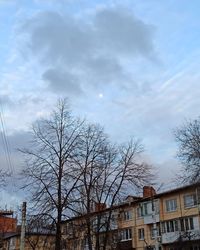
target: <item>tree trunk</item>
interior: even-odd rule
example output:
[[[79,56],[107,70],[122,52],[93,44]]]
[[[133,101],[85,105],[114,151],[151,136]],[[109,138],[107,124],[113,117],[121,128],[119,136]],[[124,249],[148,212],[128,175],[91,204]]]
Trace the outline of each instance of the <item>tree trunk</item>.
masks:
[[[62,164],[60,164],[58,180],[58,201],[57,216],[56,233],[56,237],[55,250],[61,250],[61,239],[62,241],[61,234],[61,225],[62,215],[62,211],[61,194],[61,184],[62,168]]]
[[[61,250],[61,217],[59,214],[60,220],[59,217],[57,222],[56,229],[56,237],[55,246],[55,250]]]

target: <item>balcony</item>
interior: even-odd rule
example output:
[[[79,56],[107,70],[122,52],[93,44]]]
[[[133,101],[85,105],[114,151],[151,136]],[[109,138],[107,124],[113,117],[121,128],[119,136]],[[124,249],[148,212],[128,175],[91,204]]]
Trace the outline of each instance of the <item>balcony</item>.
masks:
[[[132,241],[133,240],[128,240],[130,241],[123,241],[118,243],[117,246],[117,250],[133,250]]]
[[[175,232],[163,233],[162,236],[162,244],[166,244],[175,242],[180,241],[189,241],[196,240],[200,239],[200,230],[190,230],[192,231],[182,232],[177,231]]]
[[[154,215],[152,214],[148,215],[145,215],[144,218],[144,224],[151,224],[156,223],[160,221],[160,217],[159,214]]]

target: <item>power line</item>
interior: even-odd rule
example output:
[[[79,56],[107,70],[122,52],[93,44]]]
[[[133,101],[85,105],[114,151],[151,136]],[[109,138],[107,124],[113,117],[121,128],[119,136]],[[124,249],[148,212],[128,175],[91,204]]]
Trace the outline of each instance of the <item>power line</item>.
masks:
[[[6,160],[8,166],[9,174],[12,174],[14,170],[11,159],[10,154],[10,145],[8,140],[7,139],[7,135],[5,125],[3,111],[2,105],[0,100],[0,119],[2,130],[2,131],[1,135],[3,144],[4,152]]]

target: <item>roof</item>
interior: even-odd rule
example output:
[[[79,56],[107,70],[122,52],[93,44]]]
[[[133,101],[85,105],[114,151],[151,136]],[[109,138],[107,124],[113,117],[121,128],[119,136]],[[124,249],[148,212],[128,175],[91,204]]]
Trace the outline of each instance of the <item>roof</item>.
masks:
[[[0,216],[9,216],[13,215],[13,211],[11,210],[0,210]]]
[[[144,197],[146,198],[129,195],[126,197],[134,197],[133,201],[126,201],[118,205],[112,206],[100,211],[96,211],[92,212],[89,214],[84,214],[76,216],[66,220],[64,220],[60,223],[64,223],[72,221],[79,219],[84,218],[87,216],[93,216],[102,213],[112,210],[114,210],[122,208],[133,205],[133,204],[137,204],[139,202],[151,200],[153,198],[159,198],[166,195],[175,193],[188,189],[193,188],[200,187],[200,182],[199,182],[192,184],[183,186],[173,189],[163,192],[156,194],[150,197]]]
[[[1,235],[3,239],[6,239],[14,237],[20,235],[19,233],[15,232],[9,232],[7,233],[2,233]]]
[[[40,233],[33,232],[29,232],[24,235],[26,236],[32,236],[36,235],[47,236],[55,236],[55,233],[42,233],[38,232]],[[15,237],[20,237],[21,234],[19,233],[14,232],[12,233],[4,233],[3,238],[4,239],[9,239]]]
[[[174,189],[169,190],[161,193],[156,194],[155,197],[159,198],[159,197],[169,194],[178,192],[183,191],[186,189],[187,189],[193,188],[200,187],[200,182],[195,183],[191,184],[178,187]]]
[[[87,216],[91,217],[89,216],[94,216],[99,214],[109,212],[107,211],[113,210],[111,211],[115,210],[125,207],[130,206],[130,202],[125,202],[118,205],[116,205],[109,207],[107,207],[107,208],[100,211],[94,211],[89,214],[87,214],[87,213],[76,216],[73,217],[62,221],[61,223],[63,224],[67,222],[73,221],[79,219],[86,218]],[[135,201],[133,202],[131,202],[131,204],[135,202],[137,202]]]

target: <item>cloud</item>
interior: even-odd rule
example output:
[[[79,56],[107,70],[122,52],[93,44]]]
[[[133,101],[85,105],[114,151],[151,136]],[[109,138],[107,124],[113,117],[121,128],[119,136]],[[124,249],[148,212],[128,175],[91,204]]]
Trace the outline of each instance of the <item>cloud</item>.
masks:
[[[30,133],[29,133],[25,131],[18,131],[11,134],[3,134],[3,132],[0,132],[0,153],[1,169],[3,169],[9,171],[13,171],[15,175],[16,174],[22,169],[23,163],[23,158],[22,156],[17,149],[21,148],[28,147],[30,139],[31,139]],[[6,147],[5,142],[5,138],[6,136],[7,146],[7,150]],[[10,157],[10,161],[9,163],[9,159]]]
[[[156,57],[154,49],[154,28],[135,17],[132,12],[127,9],[117,7],[115,8],[101,8],[89,16],[83,16],[78,18],[72,15],[63,15],[57,12],[53,12],[48,11],[37,14],[25,22],[22,34],[26,36],[26,40],[31,55],[39,61],[43,69],[42,78],[46,81],[49,90],[60,93],[66,92],[70,94],[82,94],[86,89],[98,86],[105,86],[109,84],[116,84],[120,87],[134,81],[131,76],[126,73],[126,60],[134,61],[137,57],[148,58]]]
[[[147,56],[152,53],[153,49],[153,45],[152,41],[153,35],[153,27],[144,23],[144,22],[134,17],[133,14],[125,9],[105,9],[97,12],[94,22],[96,26],[98,40],[102,42],[104,46],[108,53],[111,51],[115,52],[119,55],[133,56],[135,54],[141,54]]]
[[[71,73],[66,71],[67,70],[62,71],[59,69],[53,68],[45,71],[42,77],[43,79],[49,83],[49,89],[50,89],[55,92],[60,93],[61,93],[67,89],[71,94],[78,94],[82,93],[82,91],[76,76]]]
[[[8,95],[4,94],[0,94],[0,105],[11,105],[12,104],[12,100],[11,99]]]

